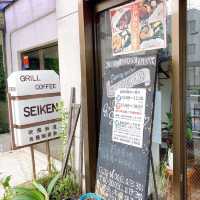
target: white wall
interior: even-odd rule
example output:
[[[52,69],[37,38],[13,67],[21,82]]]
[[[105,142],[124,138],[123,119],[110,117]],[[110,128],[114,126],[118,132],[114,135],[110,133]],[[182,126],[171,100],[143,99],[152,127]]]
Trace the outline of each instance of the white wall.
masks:
[[[61,87],[62,93],[62,97],[65,103],[65,105],[68,109],[69,104],[71,87],[76,87],[76,102],[80,104],[81,90],[81,79],[80,56],[79,32],[78,9],[78,0],[57,0],[56,12],[57,14],[58,38],[59,59],[60,71]],[[79,123],[75,138],[75,166],[76,170],[79,170],[80,152],[79,146],[80,138],[80,123]]]
[[[63,93],[63,97],[65,100],[67,106],[69,103],[70,91],[71,87],[76,87],[77,95],[77,102],[80,103],[80,91],[81,81],[80,76],[81,78],[80,69],[80,54],[79,33],[78,10],[78,1],[76,0],[70,1],[72,0],[57,0],[57,15],[58,37],[58,42],[59,58],[61,82],[61,85]]]
[[[20,53],[23,51],[48,44],[57,41],[57,34],[56,11],[56,0],[20,0],[16,2],[5,11],[6,29],[6,51],[7,61],[8,75],[13,71],[20,70],[21,68],[21,64]]]
[[[173,111],[171,110],[172,98],[172,85],[171,81],[173,80],[169,79],[166,79],[168,80],[162,80],[160,81],[162,85],[160,88],[162,95],[162,122],[167,122],[167,117],[166,113]]]

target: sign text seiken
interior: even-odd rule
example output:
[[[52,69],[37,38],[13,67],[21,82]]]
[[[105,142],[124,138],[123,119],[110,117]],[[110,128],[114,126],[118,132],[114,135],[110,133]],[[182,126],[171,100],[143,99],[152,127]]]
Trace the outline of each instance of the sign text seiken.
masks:
[[[9,76],[8,81],[8,88],[10,107],[10,117],[12,122],[11,126],[13,131],[13,142],[14,148],[21,147],[41,142],[52,139],[58,137],[59,129],[59,123],[58,104],[60,100],[60,88],[59,77],[54,71],[50,70],[35,70],[33,71],[20,71],[14,72]]]

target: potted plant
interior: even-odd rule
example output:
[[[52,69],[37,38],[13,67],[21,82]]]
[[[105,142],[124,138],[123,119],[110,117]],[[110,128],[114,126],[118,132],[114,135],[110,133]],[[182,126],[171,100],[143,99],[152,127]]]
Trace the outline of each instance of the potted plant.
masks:
[[[0,185],[4,188],[4,192],[2,200],[78,200],[79,195],[80,195],[79,191],[79,186],[75,181],[72,175],[70,174],[63,178],[57,173],[58,174],[49,175],[27,184],[20,186],[12,187],[10,184],[11,177],[10,176],[6,177],[0,181]]]
[[[172,112],[168,112],[167,114],[166,112],[167,118],[167,122],[162,123],[166,126],[162,129],[165,133],[166,141],[168,148],[168,153],[167,151],[168,157],[168,167],[171,169],[173,169],[173,147],[172,143],[173,133],[173,114]],[[186,133],[185,131],[186,137],[186,143],[187,149],[190,149],[187,147],[191,147],[192,145],[192,119],[190,113],[186,115]]]
[[[47,188],[47,189],[42,185],[39,183],[35,181],[33,181],[32,187],[18,187],[14,188],[15,196],[14,194],[13,200],[46,200],[50,200],[50,197],[52,193],[53,189],[55,186],[57,182],[60,177],[60,174],[57,174],[50,182]]]

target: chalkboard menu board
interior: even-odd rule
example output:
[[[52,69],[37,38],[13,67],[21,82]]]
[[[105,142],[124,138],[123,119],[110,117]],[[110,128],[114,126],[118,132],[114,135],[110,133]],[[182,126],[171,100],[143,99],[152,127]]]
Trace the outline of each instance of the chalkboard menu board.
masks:
[[[152,55],[144,56],[132,56],[127,56],[117,57],[106,61],[105,66],[104,80],[100,130],[98,161],[96,187],[96,193],[100,195],[106,200],[147,200],[150,160],[150,155],[152,124],[155,92],[156,72],[156,56]]]

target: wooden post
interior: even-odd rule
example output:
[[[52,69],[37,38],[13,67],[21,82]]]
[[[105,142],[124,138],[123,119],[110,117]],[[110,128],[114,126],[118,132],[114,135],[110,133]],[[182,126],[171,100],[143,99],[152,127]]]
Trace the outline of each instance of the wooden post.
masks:
[[[84,154],[83,149],[84,151],[83,146],[83,135],[81,130],[80,132],[80,140],[79,145],[80,149],[80,153],[79,168],[79,176],[78,174],[79,178],[78,176],[79,181],[78,179],[80,186],[80,194],[82,194],[82,189],[83,185],[82,187],[83,177],[83,152]]]
[[[51,173],[51,157],[50,148],[50,144],[48,140],[46,143],[47,160],[48,162],[48,171],[50,175]]]
[[[13,118],[12,111],[12,107],[11,96],[8,92],[8,104],[9,116],[10,128],[11,134],[12,144],[11,147],[12,145],[12,150],[16,147],[14,133]]]
[[[173,153],[173,158],[174,166],[173,164],[174,172],[173,180],[174,198],[176,200],[182,200],[187,199],[186,191],[187,192],[186,185],[187,187],[186,180],[186,172],[187,172],[185,163],[186,159],[185,148],[185,141],[186,119],[185,109],[186,105],[186,46],[187,48],[186,39],[187,41],[186,32],[187,32],[186,28],[187,0],[173,0],[172,15],[172,71],[173,99],[172,103],[173,103]]]
[[[65,151],[66,153],[64,158],[62,167],[61,171],[61,175],[64,177],[66,175],[66,171],[69,158],[72,145],[73,140],[75,133],[79,117],[80,113],[80,105],[74,105],[73,107],[78,111],[75,113],[75,117],[73,121],[72,128],[71,130],[69,139],[68,139],[66,147],[66,151]]]
[[[69,107],[70,105],[69,110],[69,117],[67,131],[67,135],[68,133],[67,137],[69,137],[71,130],[72,115],[72,111],[73,107],[72,107],[75,102],[75,98],[76,100],[75,95],[75,89],[73,86],[71,89],[70,103]]]
[[[70,113],[71,111],[70,115],[71,119],[70,117],[70,122],[68,135],[68,139],[69,139],[72,127],[71,127],[73,123],[72,120],[73,122],[74,113],[72,108],[76,102],[76,91],[75,87],[72,87],[71,89],[70,104],[71,105],[70,108]],[[74,154],[75,156],[74,146],[72,145],[71,155],[74,155],[70,157],[71,163],[72,168],[75,169],[75,163]]]
[[[36,173],[35,162],[34,151],[34,147],[32,144],[30,147],[31,154],[32,168],[33,176],[33,180],[37,179],[36,178]]]
[[[94,61],[93,30],[94,32],[93,25],[93,4],[89,1],[79,0],[79,22],[80,42],[80,46],[81,52],[80,50],[81,68],[81,97],[82,112],[81,125],[81,129],[84,139],[84,146],[85,168],[85,172],[86,192],[91,192],[95,191],[95,186],[97,155],[97,134],[96,119],[96,115],[95,110],[96,112],[95,103],[96,105],[95,96],[95,92],[94,87],[95,89],[94,76],[95,72],[94,71]]]
[[[152,153],[152,149],[150,152],[150,158],[152,170],[153,179],[155,192],[155,199],[158,200],[159,200],[158,193],[157,185],[156,180],[155,170],[153,157]]]

